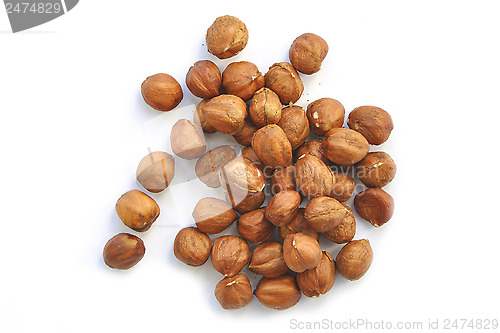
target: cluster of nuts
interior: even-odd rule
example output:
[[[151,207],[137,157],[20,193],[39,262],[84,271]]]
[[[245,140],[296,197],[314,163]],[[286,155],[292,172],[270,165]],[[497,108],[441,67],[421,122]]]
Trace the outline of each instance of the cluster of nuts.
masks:
[[[289,51],[290,62],[275,63],[264,76],[252,62],[244,61],[230,63],[221,74],[217,65],[209,60],[197,61],[186,74],[186,84],[191,93],[202,100],[197,107],[194,120],[182,119],[173,125],[170,140],[173,153],[182,159],[197,159],[194,172],[207,187],[224,189],[225,199],[207,197],[200,200],[193,209],[194,226],[183,228],[175,237],[173,249],[175,257],[185,264],[196,267],[204,264],[210,259],[212,267],[224,277],[215,287],[215,296],[223,309],[239,309],[250,303],[254,295],[266,307],[281,310],[294,306],[303,294],[309,298],[326,294],[333,286],[337,272],[350,281],[359,280],[368,270],[374,255],[367,239],[354,240],[356,229],[355,213],[345,203],[353,196],[356,178],[368,188],[355,195],[354,206],[357,214],[377,228],[392,218],[394,206],[393,198],[381,188],[393,180],[396,170],[395,161],[385,152],[370,152],[370,145],[379,145],[387,140],[393,128],[391,116],[381,108],[370,106],[357,107],[347,117],[348,128],[344,128],[345,110],[340,102],[331,98],[322,98],[309,104],[306,109],[294,104],[302,95],[304,88],[299,72],[308,76],[318,72],[328,52],[328,44],[316,34],[306,33],[294,39]],[[244,23],[234,16],[224,16],[216,19],[206,33],[207,50],[220,59],[230,58],[240,52],[248,42],[248,31]],[[124,194],[116,204],[116,212],[125,225],[138,232],[147,231],[161,212],[154,199],[137,189]],[[157,193],[167,188],[175,175],[175,160],[169,153],[157,151],[146,156],[140,161],[136,175],[137,180],[148,192]],[[158,111],[170,111],[179,104],[183,96],[181,85],[168,74],[157,74],[146,78],[141,88],[145,102]],[[112,238],[104,248],[104,262],[112,268],[127,269],[133,266],[144,256],[145,248],[139,237],[129,234],[119,234]],[[231,135],[243,147],[240,157],[232,146],[224,145],[208,151],[205,134],[215,132]],[[319,242],[320,235],[331,242],[344,245],[334,260],[330,253],[321,249]],[[249,270],[263,276],[254,290],[241,270],[247,266]],[[220,234],[236,221],[238,235],[208,236]],[[341,171],[351,165],[357,171],[355,178]],[[306,141],[312,131],[318,138]],[[267,206],[262,207],[268,196]]]

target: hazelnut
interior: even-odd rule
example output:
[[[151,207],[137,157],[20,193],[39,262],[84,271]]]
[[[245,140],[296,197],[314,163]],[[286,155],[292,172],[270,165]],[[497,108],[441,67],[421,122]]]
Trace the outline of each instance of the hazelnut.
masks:
[[[137,190],[131,190],[122,195],[118,200],[115,206],[115,209],[119,217],[127,227],[139,232],[147,231],[156,220],[160,213],[160,208],[154,199],[142,192]]]
[[[196,125],[195,123],[186,119],[179,119],[173,126],[171,132],[170,139],[172,151],[178,156],[185,159],[193,159],[198,158],[206,152],[207,144],[201,127]]]
[[[354,203],[356,210],[361,217],[369,222],[376,227],[380,227],[391,219],[394,211],[394,200],[389,194],[380,188],[370,188],[357,194],[354,199]]]
[[[295,165],[296,175],[295,174],[297,192],[298,191],[304,196],[308,198],[313,198],[319,196],[327,195],[331,193],[335,182],[334,174],[328,166],[315,156],[308,154],[303,154],[297,161]]]
[[[203,107],[203,110],[207,123],[219,132],[226,134],[233,135],[239,132],[245,124],[245,119],[247,115],[247,107],[244,101],[239,97],[231,95],[220,95],[209,100]]]
[[[169,111],[175,108],[181,101],[183,97],[182,89],[180,85],[171,75],[160,73],[148,77],[141,85],[141,92],[145,102],[154,109],[160,111]]]
[[[233,135],[234,139],[240,144],[244,146],[251,146],[251,141],[255,132],[256,132],[257,128],[253,123],[249,117],[247,117],[244,122],[243,126],[238,132]]]
[[[214,241],[211,254],[211,261],[215,270],[224,275],[230,277],[237,274],[249,263],[250,257],[250,252],[248,244],[243,238],[231,235],[228,235],[219,237]]]
[[[316,267],[297,274],[296,280],[299,287],[304,295],[308,297],[318,297],[328,292],[333,287],[335,280],[336,269],[335,268],[335,263],[330,253],[323,251],[322,257],[320,263]]]
[[[324,155],[331,161],[337,164],[344,165],[351,165],[356,163],[363,159],[369,151],[369,145],[364,136],[354,130],[343,128],[334,128],[328,131],[322,141]]]
[[[268,278],[275,278],[283,275],[289,271],[283,257],[283,247],[281,243],[277,241],[265,241],[257,246],[254,251],[249,265],[249,269],[254,272]]]
[[[326,134],[330,129],[342,127],[344,122],[345,110],[342,104],[337,100],[330,98],[322,98],[309,104],[307,108],[307,115],[312,131],[316,134],[322,136]]]
[[[193,118],[194,123],[201,126],[204,132],[209,133],[215,133],[216,131],[206,120],[205,114],[204,113],[203,108],[209,100],[208,99],[204,99],[199,103],[198,104],[196,108],[196,112],[194,114],[194,120]]]
[[[273,64],[265,75],[265,86],[269,88],[279,96],[281,103],[287,105],[291,103],[296,103],[302,95],[304,88],[301,78],[297,72],[291,64],[283,62]]]
[[[221,186],[219,175],[220,168],[236,157],[236,153],[235,149],[231,146],[227,145],[223,145],[213,149],[209,151],[199,158],[195,165],[195,171],[197,175],[202,182],[209,187],[216,188]]]
[[[295,233],[287,236],[284,240],[283,246],[284,260],[288,267],[293,271],[299,273],[315,267],[320,263],[322,255],[321,249],[317,240],[303,233]]]
[[[301,202],[301,197],[299,193],[295,191],[291,190],[287,190],[279,192],[270,199],[265,211],[265,215],[266,219],[278,227],[284,225],[291,222],[295,218],[298,213],[298,208]]]
[[[254,292],[254,294],[260,302],[260,303],[269,308],[279,310],[284,310],[292,307],[297,304],[301,297],[301,292],[297,285],[294,277],[290,275],[283,275],[279,277],[270,279],[265,277],[260,280]]]
[[[344,207],[345,206],[335,199],[325,196],[321,196],[311,199],[307,204],[304,215],[309,225],[318,232],[325,232],[330,230],[340,224],[345,217],[347,213]]]
[[[247,193],[254,193],[261,192],[264,188],[265,184],[265,180],[263,175],[259,168],[246,158],[239,156],[227,163],[221,168],[220,177],[220,181],[224,189],[229,192],[234,191],[234,192],[238,191],[242,192],[246,196]]]
[[[270,178],[272,176],[274,169],[268,166],[266,166],[261,162],[256,153],[253,147],[246,147],[242,149],[241,154],[242,156],[252,162],[255,166],[259,168],[263,174],[265,179],[266,180]]]
[[[263,191],[253,192],[244,191],[236,189],[226,192],[226,201],[230,202],[234,209],[240,213],[246,213],[258,209],[262,205],[265,200],[265,194]]]
[[[209,258],[211,250],[211,239],[204,233],[200,232],[197,228],[192,227],[188,227],[180,230],[176,236],[174,242],[174,256],[180,261],[188,265],[196,267],[204,264]]]
[[[208,60],[196,61],[190,68],[186,76],[186,84],[191,93],[197,97],[205,99],[214,97],[219,95],[222,79],[220,71],[216,64]]]
[[[162,191],[169,186],[175,175],[175,162],[172,156],[166,152],[156,151],[145,156],[139,163],[136,173],[136,180],[147,190],[154,193],[157,193]]]
[[[314,139],[304,143],[299,147],[295,151],[295,155],[297,160],[299,158],[303,155],[306,154],[310,154],[316,157],[328,165],[330,161],[323,153],[322,140],[320,139]]]
[[[139,237],[126,233],[120,233],[111,238],[106,244],[103,251],[103,257],[105,264],[111,268],[125,270],[129,269],[137,264],[143,257],[145,253],[145,249],[143,241]]]
[[[322,63],[328,52],[328,45],[324,39],[317,35],[312,33],[305,33],[295,39],[290,48],[289,53],[289,57],[290,61],[295,68],[302,73],[307,74],[313,74],[319,71]]]
[[[388,138],[394,126],[391,116],[383,109],[373,106],[362,106],[353,110],[349,115],[347,124],[350,128],[359,132],[365,137],[370,144],[375,145],[379,145],[385,142]]]
[[[389,183],[394,179],[396,172],[396,165],[390,155],[384,152],[370,152],[357,164],[357,175],[362,183],[369,187],[383,187]]]
[[[305,208],[299,208],[297,216],[289,223],[280,227],[279,228],[279,237],[284,240],[288,235],[296,233],[303,233],[310,236],[318,241],[319,239],[319,233],[310,227],[306,220],[304,216]]]
[[[354,214],[352,210],[347,205],[343,205],[347,212],[346,216],[341,223],[337,226],[324,233],[325,238],[335,243],[340,244],[346,243],[350,241],[354,238],[356,231],[356,223]]]
[[[347,175],[342,173],[334,173],[335,177],[335,181],[332,190],[332,191],[327,195],[341,202],[344,202],[350,199],[354,190],[355,184],[353,179]]]
[[[284,168],[280,167],[275,169],[270,182],[271,189],[271,193],[274,195],[282,191],[289,190],[296,190],[295,177],[295,167],[291,165]]]
[[[216,234],[223,231],[236,220],[238,216],[232,207],[226,202],[220,199],[208,197],[199,200],[194,209],[192,215],[199,230],[202,232],[210,234]]]
[[[261,208],[253,211],[248,212],[240,216],[237,223],[237,229],[239,234],[247,241],[253,243],[259,243],[265,241],[271,237],[276,227],[265,218],[265,208]]]
[[[277,124],[281,117],[282,105],[278,95],[273,91],[268,88],[264,87],[255,92],[255,93],[251,100],[249,107],[249,114],[252,120],[257,127],[260,128],[270,124]]]
[[[287,138],[290,142],[293,150],[297,149],[301,145],[305,142],[310,132],[309,123],[304,109],[298,106],[289,106],[282,109],[282,115],[280,120],[278,124],[283,130]]]
[[[215,297],[219,302],[222,308],[227,309],[239,309],[247,305],[252,301],[253,297],[252,288],[249,280],[244,274],[238,274],[232,277],[226,277],[221,280],[216,286],[215,291]]]
[[[245,100],[249,100],[254,94],[258,90],[264,87],[265,81],[264,77],[258,69],[256,65],[250,62],[244,61],[230,63],[222,73],[222,85],[226,93],[237,96]]]
[[[368,270],[373,260],[373,252],[371,247],[369,241],[365,239],[351,241],[341,249],[336,258],[336,265],[339,272],[346,279],[353,281],[360,279]]]
[[[284,131],[277,125],[271,124],[258,129],[255,133],[252,140],[252,145],[259,159],[266,165],[275,168],[280,166],[285,167],[291,164],[292,158],[292,147]]]
[[[248,41],[248,31],[244,23],[234,16],[226,15],[217,18],[207,30],[206,39],[208,51],[220,59],[226,59],[234,56],[244,49]]]

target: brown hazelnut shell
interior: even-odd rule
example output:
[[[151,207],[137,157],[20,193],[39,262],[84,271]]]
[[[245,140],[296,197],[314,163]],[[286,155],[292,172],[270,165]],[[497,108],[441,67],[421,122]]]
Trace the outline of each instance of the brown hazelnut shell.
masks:
[[[354,199],[354,205],[357,212],[362,218],[370,222],[374,227],[380,227],[391,219],[394,211],[394,199],[386,192],[380,188],[370,188],[357,194]]]
[[[231,235],[217,237],[213,243],[211,254],[211,262],[215,270],[226,276],[233,276],[239,273],[250,261],[250,252],[248,244],[243,238]]]
[[[327,195],[341,202],[344,202],[350,199],[354,190],[355,184],[353,179],[347,175],[342,173],[334,173],[335,177],[335,181],[332,190],[332,191]]]
[[[302,73],[309,75],[318,72],[321,68],[322,63],[327,55],[329,49],[328,45],[324,39],[317,35],[312,33],[305,33],[296,38],[292,44],[289,51],[289,57],[290,61],[295,68]]]
[[[245,100],[249,100],[254,94],[258,90],[264,87],[265,81],[264,76],[259,71],[256,65],[247,61],[236,62],[230,63],[222,73],[222,85],[226,93],[237,96]]]
[[[145,253],[145,247],[143,241],[137,236],[126,233],[120,233],[111,238],[106,244],[103,251],[103,257],[105,264],[111,268],[123,270],[129,269],[137,264],[143,257]]]
[[[231,146],[227,145],[223,145],[213,149],[209,151],[199,158],[195,165],[195,172],[200,180],[209,187],[216,188],[221,186],[219,175],[220,168],[232,160],[236,157],[236,150]]]
[[[362,183],[369,187],[384,187],[394,179],[396,172],[396,164],[389,154],[382,152],[370,152],[357,164],[357,176]]]
[[[244,274],[238,274],[232,277],[226,277],[221,280],[216,286],[215,291],[215,296],[218,301],[223,309],[239,309],[247,305],[252,301],[253,297],[252,288],[249,280]]]
[[[245,119],[247,115],[247,106],[243,100],[237,96],[224,94],[215,97],[209,100],[203,107],[203,113],[208,124],[219,132],[225,134],[233,135],[239,132],[245,124]]]
[[[257,131],[257,128],[249,118],[248,116],[245,120],[243,127],[236,133],[233,136],[237,143],[238,143],[246,147],[251,146],[251,141],[255,132]]]
[[[249,269],[254,272],[268,278],[275,278],[285,274],[289,271],[283,257],[283,247],[281,243],[277,241],[265,241],[257,246],[254,251],[249,265]]]
[[[223,200],[215,198],[207,197],[199,200],[194,209],[192,215],[199,230],[202,232],[210,234],[216,234],[222,232],[236,220],[238,216],[232,207],[228,203]]]
[[[175,162],[173,157],[168,153],[159,151],[155,151],[145,156],[139,163],[136,173],[136,179],[145,189],[153,193],[157,193],[162,191],[169,186],[175,175]]]
[[[365,239],[355,240],[348,243],[341,249],[336,258],[336,263],[337,269],[342,276],[347,279],[353,281],[360,279],[367,271],[371,265],[373,258],[373,252],[371,247],[369,241]]]
[[[271,237],[275,229],[275,226],[265,218],[265,208],[261,208],[253,211],[248,212],[240,216],[237,223],[237,228],[239,235],[249,242],[254,243],[259,243],[265,241]]]
[[[282,167],[276,168],[273,173],[270,183],[271,189],[271,193],[274,195],[282,191],[289,190],[296,190],[295,175],[295,166],[291,165],[284,168]]]
[[[353,110],[349,115],[347,123],[350,128],[359,132],[365,137],[370,144],[375,145],[379,145],[385,142],[389,138],[390,134],[394,127],[392,119],[389,113],[379,107],[371,106],[362,106]]]
[[[265,183],[264,176],[260,169],[249,160],[243,157],[239,156],[222,166],[220,174],[220,181],[224,189],[231,192],[243,192],[243,194],[260,192],[264,189]]]
[[[186,85],[194,96],[205,99],[214,97],[219,95],[222,79],[220,71],[216,64],[209,60],[201,60],[194,63],[194,65],[190,67],[186,76]]]
[[[337,226],[324,233],[325,238],[335,243],[340,244],[346,243],[350,241],[354,238],[356,231],[356,223],[354,214],[350,207],[346,205],[343,205],[347,212],[346,216],[341,223]]]
[[[254,135],[251,143],[259,159],[266,165],[275,168],[280,166],[285,167],[291,164],[292,158],[292,147],[284,131],[277,125],[272,124],[263,127],[257,130]]]
[[[293,150],[297,149],[301,145],[305,142],[310,132],[309,122],[307,118],[306,114],[303,108],[296,106],[292,105],[282,109],[282,113],[281,118],[278,124],[283,130],[287,138],[290,142]]]
[[[298,208],[301,202],[301,197],[299,193],[295,191],[291,190],[285,190],[278,193],[271,198],[265,210],[265,216],[268,221],[279,227],[280,226],[290,223],[294,219],[298,213]]]
[[[294,151],[296,160],[305,154],[310,154],[316,157],[322,161],[327,165],[330,164],[330,160],[323,154],[322,140],[320,139],[314,139],[304,143]]]
[[[322,252],[320,246],[317,240],[303,233],[295,233],[289,235],[284,239],[283,246],[284,260],[288,267],[293,271],[299,273],[317,266],[321,262]]]
[[[260,128],[270,124],[277,124],[281,117],[282,109],[282,105],[278,95],[273,91],[266,87],[264,87],[255,92],[255,93],[251,100],[249,107],[249,114],[252,120],[257,127]]]
[[[343,127],[344,122],[345,110],[342,104],[337,100],[330,98],[322,98],[309,104],[307,108],[307,116],[312,132],[321,136],[325,135],[330,129]]]
[[[307,204],[304,215],[309,225],[318,232],[325,232],[330,230],[340,224],[345,217],[347,213],[344,207],[345,206],[335,199],[325,196],[321,196],[311,199]]]
[[[226,201],[230,202],[233,207],[237,211],[242,214],[258,209],[262,205],[265,200],[265,194],[263,191],[255,192],[242,191],[237,189],[232,189],[234,190],[226,192]]]
[[[182,101],[183,95],[182,89],[179,83],[170,75],[163,73],[158,73],[147,78],[141,85],[141,91],[144,101],[155,110],[162,111],[169,111],[173,109]]]
[[[303,154],[297,161],[295,165],[296,177],[295,176],[297,190],[304,196],[308,198],[313,198],[319,196],[329,195],[332,191],[335,180],[334,175],[330,168],[318,158],[309,154]]]
[[[173,126],[171,131],[170,140],[172,151],[178,156],[184,159],[193,159],[198,158],[204,154],[207,148],[207,144],[202,128],[191,121],[186,119],[179,119]]]
[[[304,295],[308,297],[318,297],[328,292],[334,286],[336,270],[335,266],[335,262],[330,253],[324,251],[320,263],[316,267],[297,274],[296,280],[299,287]]]
[[[369,145],[367,139],[359,133],[353,130],[344,128],[334,128],[328,131],[322,141],[324,155],[331,161],[337,164],[344,165],[351,165],[356,163],[363,159],[369,151]]]
[[[195,267],[203,265],[209,258],[211,250],[211,240],[208,235],[199,231],[197,228],[192,227],[188,227],[180,230],[176,236],[174,242],[174,256],[180,261],[188,265]]]
[[[137,190],[130,190],[121,196],[118,200],[115,206],[115,209],[119,217],[126,226],[136,231],[141,232],[148,231],[160,214],[160,208],[154,199],[142,192]]]
[[[310,236],[318,241],[319,239],[319,233],[310,227],[306,220],[304,216],[305,208],[299,208],[297,216],[289,223],[285,225],[279,227],[278,234],[281,239],[285,239],[288,235],[300,232]]]
[[[260,160],[257,155],[253,147],[249,146],[251,147],[244,147],[241,152],[241,156],[247,159],[253,163],[263,173],[265,180],[268,180],[272,175],[274,171],[272,167],[264,165]]]
[[[205,99],[199,102],[196,108],[196,112],[194,113],[194,117],[193,119],[194,123],[202,127],[203,131],[206,133],[215,133],[216,129],[211,126],[206,120],[205,114],[204,113],[203,108],[209,100]]]
[[[297,304],[301,297],[301,292],[297,285],[294,277],[290,275],[283,275],[279,277],[271,279],[265,277],[260,280],[254,292],[254,294],[260,302],[260,303],[269,308],[277,310],[284,310],[292,307]]]
[[[226,59],[234,56],[244,49],[248,41],[248,31],[244,23],[236,17],[228,15],[218,17],[208,29],[206,36],[207,48],[210,53],[221,59]]]
[[[274,63],[265,75],[265,85],[276,93],[279,97],[282,104],[286,105],[296,103],[302,95],[304,88],[301,78],[293,66],[286,62]]]

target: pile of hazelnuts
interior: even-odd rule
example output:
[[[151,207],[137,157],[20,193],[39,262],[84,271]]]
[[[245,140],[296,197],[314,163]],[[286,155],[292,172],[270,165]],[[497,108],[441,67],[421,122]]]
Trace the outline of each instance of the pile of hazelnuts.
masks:
[[[348,115],[347,128],[343,128],[345,111],[341,103],[331,98],[322,98],[309,104],[306,110],[295,104],[302,95],[304,88],[299,72],[308,76],[318,72],[328,52],[328,45],[320,36],[306,32],[294,40],[289,51],[290,62],[275,63],[264,76],[252,62],[243,61],[230,63],[221,74],[217,65],[209,60],[197,61],[186,74],[186,84],[191,93],[202,100],[197,107],[193,120],[182,119],[173,124],[170,140],[173,153],[182,159],[197,159],[195,171],[202,183],[211,188],[223,187],[225,199],[208,197],[201,199],[193,209],[194,226],[181,229],[175,238],[173,249],[176,259],[191,266],[201,266],[210,259],[214,269],[224,276],[215,288],[215,296],[223,309],[239,309],[250,303],[254,295],[266,307],[281,310],[294,306],[303,294],[308,297],[317,297],[331,290],[337,272],[349,281],[359,280],[372,264],[373,254],[369,241],[365,239],[355,240],[356,222],[354,212],[345,202],[353,196],[356,178],[364,185],[364,190],[355,195],[354,206],[359,216],[379,228],[393,217],[394,199],[382,188],[393,180],[397,169],[393,160],[385,151],[370,152],[370,145],[380,145],[388,139],[393,127],[391,116],[381,108],[373,106],[359,106]],[[206,39],[208,51],[220,59],[229,58],[239,53],[247,44],[248,32],[244,23],[234,16],[221,16],[207,29]],[[140,190],[131,190],[120,197],[116,204],[116,212],[125,225],[138,232],[147,231],[160,214],[160,208],[153,198]],[[172,155],[157,150],[144,157],[138,165],[136,179],[150,193],[160,193],[168,187],[175,175],[175,161]],[[169,74],[157,74],[147,78],[140,87],[145,102],[157,111],[173,110],[183,98],[183,92],[178,82]],[[122,233],[109,240],[104,249],[104,261],[110,268],[129,269],[143,258],[145,250],[142,240],[133,234]],[[206,152],[207,146],[205,133],[228,133],[243,147],[239,157],[233,146],[223,145]],[[321,235],[332,243],[345,244],[334,260],[331,254],[322,250],[318,241]],[[249,279],[240,272],[247,264],[249,270],[263,276],[253,292]],[[208,236],[220,234],[236,220],[238,235]],[[311,132],[320,137],[306,142]],[[249,242],[258,244],[251,253]],[[268,196],[267,207],[261,207]],[[356,172],[351,177],[346,170]]]

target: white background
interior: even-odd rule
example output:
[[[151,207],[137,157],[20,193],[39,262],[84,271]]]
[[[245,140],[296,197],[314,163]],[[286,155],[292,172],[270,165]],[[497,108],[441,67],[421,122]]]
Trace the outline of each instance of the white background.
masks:
[[[360,318],[375,321],[422,321],[425,328],[429,319],[498,319],[499,275],[498,271],[499,195],[498,158],[500,59],[498,7],[496,1],[254,1],[246,2],[134,1],[82,1],[65,16],[22,33],[11,34],[6,14],[0,13],[0,93],[1,201],[0,332],[151,332],[184,331],[288,331],[291,319],[303,322],[327,319],[342,322]],[[375,258],[367,276],[354,283],[339,277],[330,293],[317,299],[303,298],[296,307],[282,312],[266,309],[256,300],[240,311],[222,311],[212,292],[221,277],[209,264],[197,269],[179,263],[172,254],[172,241],[180,227],[193,223],[189,215],[198,199],[208,195],[221,197],[221,191],[209,191],[192,175],[193,162],[176,158],[177,172],[175,183],[165,192],[155,196],[163,211],[152,229],[141,235],[147,247],[145,258],[129,272],[113,271],[102,263],[102,247],[117,232],[127,232],[113,210],[119,195],[133,188],[142,189],[134,180],[137,163],[150,149],[171,151],[168,139],[171,125],[179,117],[191,118],[197,101],[185,88],[184,77],[190,65],[201,58],[216,61],[222,70],[230,61],[252,60],[263,73],[275,62],[288,61],[288,48],[295,37],[305,32],[318,33],[331,47],[320,73],[304,78],[305,93],[297,104],[303,106],[320,97],[338,98],[348,112],[357,106],[371,104],[389,110],[396,126],[388,143],[381,147],[392,155],[398,166],[397,178],[387,188],[397,202],[393,220],[378,230],[359,218],[357,237],[371,240]],[[216,16],[234,14],[247,24],[250,36],[248,45],[237,57],[221,62],[207,52],[203,35]],[[158,72],[170,73],[183,85],[185,97],[177,110],[163,114],[147,107],[140,96],[140,85],[145,77]],[[210,147],[234,140],[220,135],[212,135]],[[340,247],[322,241],[322,246],[336,255]],[[254,287],[258,278],[250,275]]]

